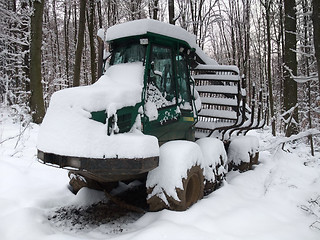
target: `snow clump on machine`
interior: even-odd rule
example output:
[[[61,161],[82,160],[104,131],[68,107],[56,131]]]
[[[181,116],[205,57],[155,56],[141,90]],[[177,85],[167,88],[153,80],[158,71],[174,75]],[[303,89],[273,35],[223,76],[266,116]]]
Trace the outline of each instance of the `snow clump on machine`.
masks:
[[[204,174],[205,179],[209,182],[215,182],[216,180],[216,176],[227,173],[227,156],[223,142],[218,139],[214,138],[208,138],[201,138],[195,142],[199,145],[203,155],[205,169]],[[216,166],[219,166],[217,170]]]
[[[249,163],[250,161],[250,157],[254,155],[257,151],[258,153],[259,145],[259,141],[257,137],[253,136],[240,136],[232,139],[229,146],[228,151],[228,160],[229,164],[231,162],[235,164],[236,165],[240,165],[242,161],[244,163]]]
[[[141,101],[143,85],[144,68],[142,63],[128,63],[111,66],[106,73],[94,85],[65,89],[57,92],[53,94],[49,107],[40,129],[37,147],[44,152],[67,156],[94,158],[140,158],[158,156],[159,152],[158,142],[156,138],[152,136],[147,136],[134,130],[134,132],[108,136],[107,133],[107,125],[91,119],[91,112],[100,111],[106,111],[108,116],[116,115],[116,111],[124,107],[133,106]]]

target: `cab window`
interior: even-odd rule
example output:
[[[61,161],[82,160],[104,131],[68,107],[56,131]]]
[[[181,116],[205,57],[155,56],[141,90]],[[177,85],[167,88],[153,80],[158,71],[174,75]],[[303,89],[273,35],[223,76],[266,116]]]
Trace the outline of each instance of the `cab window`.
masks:
[[[116,47],[112,52],[112,56],[110,61],[110,65],[113,65],[123,63],[140,62],[144,62],[146,47],[137,43],[133,43],[135,44],[124,45]]]
[[[176,93],[175,89],[176,89],[174,80],[173,69],[173,58],[172,49],[164,46],[153,45],[151,49],[150,61],[151,67],[149,74],[148,88],[147,97],[148,99],[156,104],[157,108],[160,108],[170,106],[176,104]]]
[[[179,91],[179,99],[181,100],[181,104],[180,108],[188,110],[191,109],[191,100],[189,82],[189,78],[187,61],[186,60],[182,54],[180,54],[176,56],[177,80]]]

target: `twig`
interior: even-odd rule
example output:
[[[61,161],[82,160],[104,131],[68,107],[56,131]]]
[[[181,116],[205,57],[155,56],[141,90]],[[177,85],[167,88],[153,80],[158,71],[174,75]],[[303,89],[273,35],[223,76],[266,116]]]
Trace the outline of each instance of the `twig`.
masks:
[[[21,138],[21,137],[30,124],[30,120],[26,125],[24,129],[22,130],[18,136],[18,139],[15,145],[14,149],[16,149],[17,146]]]
[[[11,137],[8,138],[1,141],[0,144],[4,143],[5,142],[13,139],[19,136],[19,133],[18,135]]]
[[[14,148],[16,148],[18,144],[18,142],[19,142],[22,135],[28,127],[30,125],[30,121],[29,121],[24,129],[18,134],[14,136],[8,138],[1,141],[0,144],[1,144],[10,140],[14,139],[18,137],[17,143],[16,143]]]
[[[320,221],[316,220],[315,222],[310,225],[310,228],[314,228],[315,229],[320,230],[320,225]],[[318,225],[319,225],[319,226],[315,226]]]

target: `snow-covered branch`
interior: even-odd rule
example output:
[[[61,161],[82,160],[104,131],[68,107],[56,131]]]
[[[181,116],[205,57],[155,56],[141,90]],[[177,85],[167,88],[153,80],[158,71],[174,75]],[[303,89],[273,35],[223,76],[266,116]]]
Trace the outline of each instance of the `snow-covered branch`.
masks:
[[[260,151],[263,151],[275,149],[282,144],[298,140],[306,137],[320,135],[320,131],[316,129],[310,129],[295,135],[293,135],[289,137],[277,137],[276,141],[265,147],[260,149]]]

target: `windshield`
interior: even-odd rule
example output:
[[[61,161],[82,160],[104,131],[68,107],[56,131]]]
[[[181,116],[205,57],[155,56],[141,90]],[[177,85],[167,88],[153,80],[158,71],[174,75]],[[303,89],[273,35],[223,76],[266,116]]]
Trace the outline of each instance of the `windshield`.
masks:
[[[112,53],[112,57],[110,63],[112,65],[114,65],[122,63],[141,62],[144,62],[145,54],[146,47],[144,45],[136,44],[132,44],[130,45],[120,46],[114,49]]]

